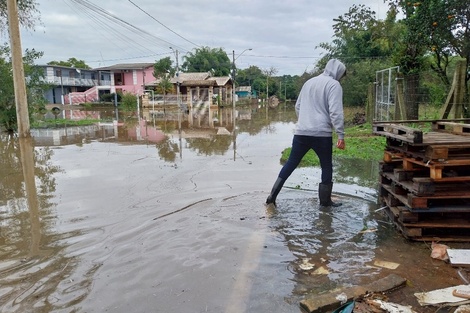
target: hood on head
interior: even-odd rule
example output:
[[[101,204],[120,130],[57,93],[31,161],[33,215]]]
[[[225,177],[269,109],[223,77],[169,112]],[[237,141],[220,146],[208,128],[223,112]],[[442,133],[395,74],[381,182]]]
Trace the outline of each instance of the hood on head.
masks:
[[[339,81],[342,78],[346,71],[346,68],[344,64],[340,61],[336,59],[333,59],[329,60],[325,68],[324,73],[329,76],[333,77],[334,79]]]

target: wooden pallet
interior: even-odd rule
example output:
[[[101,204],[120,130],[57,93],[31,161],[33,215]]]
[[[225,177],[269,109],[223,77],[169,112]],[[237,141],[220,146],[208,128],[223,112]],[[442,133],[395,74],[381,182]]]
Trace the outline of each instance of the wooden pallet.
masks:
[[[377,135],[381,135],[386,137],[398,139],[405,142],[414,143],[423,143],[423,132],[415,128],[405,126],[398,124],[378,124],[373,126],[373,133]]]
[[[409,127],[384,124],[374,127],[374,134],[387,137],[387,145],[383,160],[380,164],[380,186],[379,193],[381,201],[385,204],[385,211],[396,227],[406,238],[414,240],[468,241],[470,237],[470,135],[470,124],[466,124],[438,121],[432,125],[433,131],[426,133]]]
[[[383,180],[381,184],[381,193],[388,198],[392,205],[400,205],[405,206],[411,210],[435,209],[433,211],[447,212],[450,208],[454,211],[456,207],[460,207],[464,210],[467,210],[470,214],[470,194],[466,188],[454,190],[447,190],[424,195],[418,195],[413,184],[406,182],[396,182],[392,181],[388,183]]]
[[[386,207],[385,212],[396,228],[406,239],[417,241],[463,241],[467,242],[470,237],[470,214],[466,213],[456,214],[445,216],[434,215],[432,216],[428,213],[424,215],[425,219],[418,213],[411,213],[404,207],[397,206],[393,207]]]
[[[432,129],[435,131],[440,131],[447,132],[455,134],[464,135],[470,135],[470,124],[468,124],[453,122],[437,121],[432,123]]]

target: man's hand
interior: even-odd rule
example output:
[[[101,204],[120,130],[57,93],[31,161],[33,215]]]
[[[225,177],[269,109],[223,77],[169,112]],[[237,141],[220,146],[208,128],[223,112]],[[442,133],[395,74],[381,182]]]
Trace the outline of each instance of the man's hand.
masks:
[[[345,143],[344,139],[338,139],[336,146],[338,148],[342,150],[346,149],[345,148]]]

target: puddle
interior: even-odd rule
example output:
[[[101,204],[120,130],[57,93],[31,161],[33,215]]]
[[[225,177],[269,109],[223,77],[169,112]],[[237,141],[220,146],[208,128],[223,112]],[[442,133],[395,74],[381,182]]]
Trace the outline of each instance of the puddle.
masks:
[[[399,263],[398,270],[416,265],[424,258],[436,270],[441,264],[430,260],[425,246],[404,241],[376,210],[378,166],[372,162],[344,161],[335,165],[334,194],[344,205],[328,210],[319,209],[316,190],[320,177],[318,168],[298,168],[289,179],[279,196],[277,210],[266,209],[264,201],[281,167],[279,163],[281,151],[291,143],[295,117],[294,109],[281,107],[275,110],[254,107],[240,111],[236,125],[231,125],[231,112],[220,111],[215,127],[207,127],[204,120],[191,128],[171,113],[153,120],[137,119],[134,113],[121,114],[112,110],[86,113],[105,119],[97,126],[35,131],[33,143],[0,135],[0,307],[2,312],[171,312],[300,312],[298,302],[306,296],[345,286],[360,284],[385,275],[388,271],[373,265],[376,259]],[[427,275],[429,268],[421,265],[417,275]],[[70,112],[65,116],[81,116],[78,112]]]

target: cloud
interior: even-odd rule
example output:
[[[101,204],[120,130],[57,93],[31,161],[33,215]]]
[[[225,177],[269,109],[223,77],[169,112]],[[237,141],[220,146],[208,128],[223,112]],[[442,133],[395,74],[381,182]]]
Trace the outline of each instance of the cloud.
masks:
[[[232,60],[233,50],[237,58],[237,68],[245,68],[253,64],[262,69],[276,68],[279,74],[301,75],[305,70],[311,70],[323,51],[315,48],[322,42],[331,42],[333,19],[347,12],[352,4],[351,0],[339,0],[324,2],[313,0],[251,0],[200,0],[196,1],[186,0],[129,0],[125,1],[105,0],[66,0],[60,1],[38,0],[44,27],[39,25],[34,32],[22,31],[22,48],[34,48],[45,53],[39,63],[46,63],[52,60],[66,60],[72,57],[83,60],[92,67],[134,62],[153,62],[163,57],[174,56],[170,46],[180,51],[180,56],[201,46],[224,49]],[[365,0],[361,2],[385,16],[386,6],[382,0]],[[244,51],[250,47],[252,51]]]

